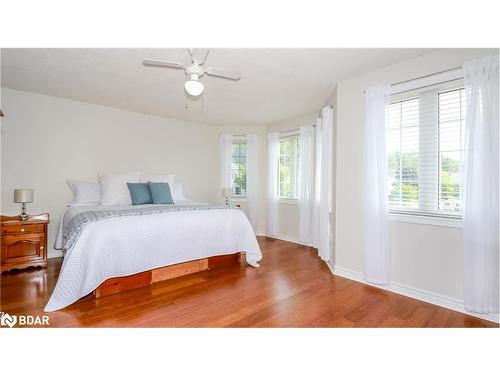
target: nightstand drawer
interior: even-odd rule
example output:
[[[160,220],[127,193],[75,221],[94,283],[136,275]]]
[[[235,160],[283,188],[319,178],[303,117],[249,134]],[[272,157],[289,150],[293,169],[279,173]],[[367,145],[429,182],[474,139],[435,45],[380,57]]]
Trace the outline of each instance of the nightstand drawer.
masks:
[[[3,225],[2,228],[2,234],[7,235],[22,234],[39,233],[43,233],[44,231],[44,224],[32,224],[24,225],[20,223],[19,225],[14,224],[8,225]]]
[[[29,235],[17,236],[4,236],[1,241],[1,258],[2,264],[35,261],[44,260],[46,252],[45,245],[45,239],[44,235],[30,234]]]

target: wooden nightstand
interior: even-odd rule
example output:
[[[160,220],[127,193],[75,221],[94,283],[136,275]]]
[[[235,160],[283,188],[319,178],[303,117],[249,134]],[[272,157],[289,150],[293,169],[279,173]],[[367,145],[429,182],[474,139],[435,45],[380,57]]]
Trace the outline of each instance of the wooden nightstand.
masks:
[[[1,272],[16,269],[20,269],[35,266],[47,267],[47,238],[49,219],[49,214],[45,213],[40,215],[30,215],[28,220],[24,221],[20,221],[18,216],[0,216],[1,231],[1,256],[0,258]]]

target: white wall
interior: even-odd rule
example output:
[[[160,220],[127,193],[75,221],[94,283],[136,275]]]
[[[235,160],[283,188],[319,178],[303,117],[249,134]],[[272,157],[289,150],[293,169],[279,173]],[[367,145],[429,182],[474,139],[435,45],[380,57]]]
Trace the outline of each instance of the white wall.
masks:
[[[277,236],[281,238],[296,242],[299,240],[299,207],[298,203],[292,203],[289,202],[285,203],[280,203],[278,211]],[[268,124],[267,129],[268,132],[284,132],[298,129],[302,126],[315,124],[319,114],[319,109],[317,113],[312,113],[277,123]]]
[[[384,83],[394,83],[461,66],[465,61],[488,54],[498,53],[498,50],[476,49],[446,49],[435,52],[340,82],[337,87],[337,108],[336,216],[335,265],[353,272],[362,272],[363,266],[362,250],[361,205],[360,201],[361,189],[365,186],[362,181],[362,136],[364,125],[365,109],[363,91],[368,87]],[[461,229],[409,223],[391,222],[392,250],[392,282],[459,300],[463,299],[463,269]]]
[[[5,115],[1,122],[1,168],[2,172],[1,193],[1,214],[18,214],[20,209],[18,204],[13,203],[13,189],[18,188],[35,188],[35,201],[27,206],[30,213],[49,212],[51,220],[49,235],[49,257],[61,256],[61,252],[52,248],[59,220],[71,198],[71,193],[64,180],[68,178],[97,181],[97,173],[101,171],[126,171],[137,170],[156,173],[175,173],[176,180],[185,182],[185,195],[190,199],[202,201],[217,200],[214,190],[220,180],[213,172],[218,166],[218,151],[214,128],[206,125],[153,116],[15,90],[2,88],[2,109]]]

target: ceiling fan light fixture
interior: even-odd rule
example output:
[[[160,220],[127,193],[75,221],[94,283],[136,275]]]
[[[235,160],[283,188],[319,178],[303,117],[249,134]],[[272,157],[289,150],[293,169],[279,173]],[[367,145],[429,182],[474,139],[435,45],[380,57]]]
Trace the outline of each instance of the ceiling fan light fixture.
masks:
[[[204,86],[203,83],[199,80],[198,75],[194,74],[188,79],[190,80],[186,80],[184,86],[187,93],[192,96],[198,96],[202,94],[204,90]]]

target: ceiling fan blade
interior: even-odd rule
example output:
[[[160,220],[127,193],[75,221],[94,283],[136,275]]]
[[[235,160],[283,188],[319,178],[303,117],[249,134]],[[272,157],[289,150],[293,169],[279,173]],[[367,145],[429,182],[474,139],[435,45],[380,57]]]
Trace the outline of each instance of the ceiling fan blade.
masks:
[[[159,67],[163,67],[180,69],[186,68],[183,64],[175,62],[164,61],[160,60],[148,59],[144,59],[143,61],[143,65],[150,66]]]
[[[200,65],[202,65],[205,61],[209,52],[209,49],[192,48],[188,50],[192,58],[192,60]]]
[[[210,67],[204,69],[205,73],[209,75],[234,80],[238,80],[241,78],[240,74],[236,72],[226,71],[221,69]]]

